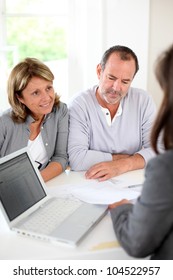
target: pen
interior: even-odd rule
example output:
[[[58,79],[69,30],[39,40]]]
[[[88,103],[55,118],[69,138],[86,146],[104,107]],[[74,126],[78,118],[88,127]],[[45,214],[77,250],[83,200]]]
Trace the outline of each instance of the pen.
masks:
[[[136,184],[132,185],[129,185],[128,188],[131,188],[142,187],[142,184]]]

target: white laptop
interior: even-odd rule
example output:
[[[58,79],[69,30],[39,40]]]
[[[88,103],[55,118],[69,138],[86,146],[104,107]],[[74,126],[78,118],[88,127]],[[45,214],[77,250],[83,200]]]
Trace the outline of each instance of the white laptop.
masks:
[[[54,241],[63,242],[72,245],[77,245],[86,234],[100,221],[107,211],[107,206],[90,204],[70,198],[65,198],[51,197],[46,194],[44,182],[27,148],[25,148],[0,159],[0,206],[10,229],[24,235],[49,241]]]

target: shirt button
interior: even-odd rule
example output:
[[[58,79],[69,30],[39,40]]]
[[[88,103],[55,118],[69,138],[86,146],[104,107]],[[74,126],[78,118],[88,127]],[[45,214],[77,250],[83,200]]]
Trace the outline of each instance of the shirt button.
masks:
[[[43,126],[40,128],[43,129]]]
[[[47,146],[48,146],[48,143],[44,144]]]

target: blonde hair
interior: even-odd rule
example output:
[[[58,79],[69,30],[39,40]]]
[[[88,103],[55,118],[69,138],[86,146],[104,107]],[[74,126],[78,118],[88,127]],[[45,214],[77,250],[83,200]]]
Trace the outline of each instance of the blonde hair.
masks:
[[[23,104],[19,101],[18,97],[22,97],[22,91],[25,89],[32,77],[37,77],[45,79],[45,80],[53,82],[54,78],[54,76],[49,67],[37,59],[35,58],[25,58],[25,59],[16,65],[12,70],[8,79],[7,87],[8,99],[10,104],[12,108],[12,117],[13,121],[20,123],[25,122],[26,119],[29,113],[29,109]],[[58,106],[59,104],[59,98],[60,98],[56,93],[55,99],[54,106]]]

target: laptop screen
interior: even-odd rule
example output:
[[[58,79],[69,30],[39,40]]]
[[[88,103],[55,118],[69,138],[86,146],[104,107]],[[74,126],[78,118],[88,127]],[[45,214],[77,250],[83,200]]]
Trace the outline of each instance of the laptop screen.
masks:
[[[10,221],[11,221],[17,217],[36,203],[46,196],[46,194],[36,173],[28,155],[25,151],[24,153],[19,155],[0,164],[0,198],[4,208]]]

